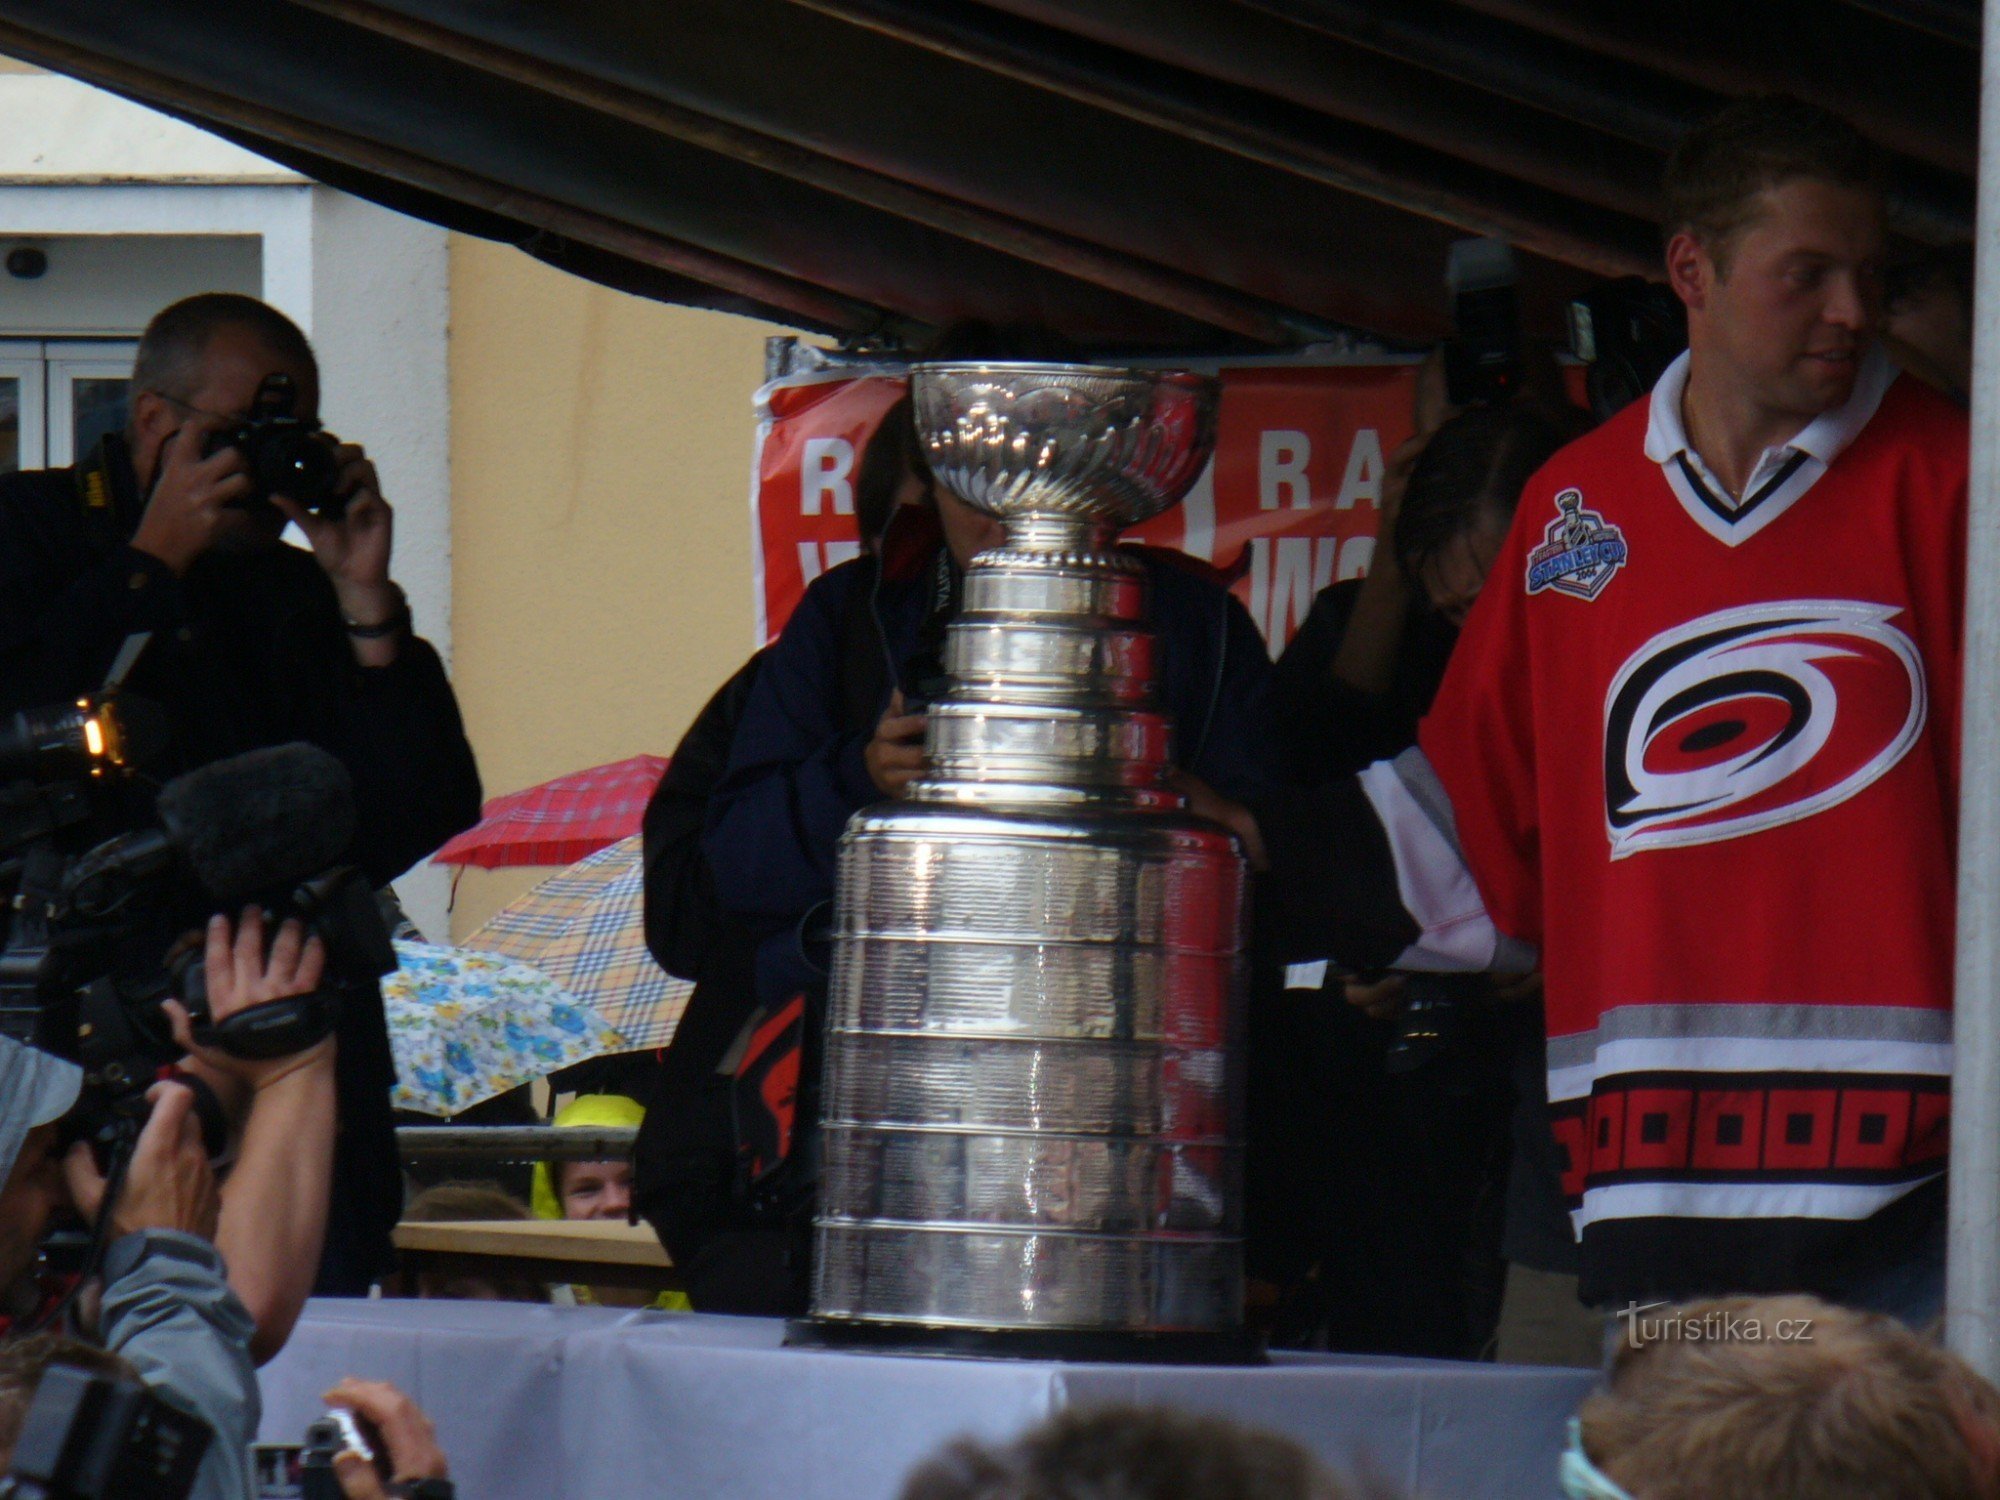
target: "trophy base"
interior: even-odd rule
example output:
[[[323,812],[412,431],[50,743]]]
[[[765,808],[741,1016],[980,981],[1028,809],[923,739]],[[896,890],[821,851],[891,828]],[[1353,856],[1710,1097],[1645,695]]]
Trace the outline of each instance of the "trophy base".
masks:
[[[784,1345],[935,1357],[1024,1359],[1044,1362],[1254,1366],[1269,1363],[1262,1336],[1243,1330],[1212,1332],[1189,1331],[1045,1330],[938,1326],[805,1316],[787,1320]]]

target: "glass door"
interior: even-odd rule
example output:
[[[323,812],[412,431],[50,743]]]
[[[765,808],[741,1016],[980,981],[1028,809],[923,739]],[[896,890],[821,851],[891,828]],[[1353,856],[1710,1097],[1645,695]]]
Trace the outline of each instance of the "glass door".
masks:
[[[0,340],[0,473],[46,466],[46,374],[41,340]]]
[[[47,375],[46,464],[57,467],[67,466],[87,455],[103,435],[124,428],[129,402],[130,377],[137,344],[123,341],[50,341],[44,346]]]

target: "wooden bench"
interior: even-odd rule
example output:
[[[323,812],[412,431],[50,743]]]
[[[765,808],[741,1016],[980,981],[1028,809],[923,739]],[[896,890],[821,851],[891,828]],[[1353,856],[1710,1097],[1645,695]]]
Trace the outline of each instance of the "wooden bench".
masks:
[[[421,1273],[622,1287],[654,1291],[678,1289],[679,1282],[669,1259],[650,1227],[613,1221],[511,1221],[401,1222],[392,1235],[407,1278]]]

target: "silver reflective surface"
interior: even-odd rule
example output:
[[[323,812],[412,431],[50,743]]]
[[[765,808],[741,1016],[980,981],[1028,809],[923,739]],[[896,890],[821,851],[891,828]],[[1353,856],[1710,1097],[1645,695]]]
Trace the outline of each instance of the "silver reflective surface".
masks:
[[[1059,366],[918,366],[911,381],[920,434],[940,479],[971,503],[1007,519],[1007,545],[975,558],[944,655],[955,686],[930,712],[928,774],[906,799],[855,816],[842,842],[823,1100],[825,1123],[813,1313],[823,1319],[1036,1331],[1226,1332],[1241,1325],[1240,1118],[1233,1053],[1242,981],[1243,864],[1231,835],[1190,815],[1161,778],[1172,762],[1172,726],[1154,699],[1157,643],[1145,620],[1145,573],[1108,544],[1114,530],[1174,505],[1198,475],[1213,442],[1215,385],[1201,377]]]

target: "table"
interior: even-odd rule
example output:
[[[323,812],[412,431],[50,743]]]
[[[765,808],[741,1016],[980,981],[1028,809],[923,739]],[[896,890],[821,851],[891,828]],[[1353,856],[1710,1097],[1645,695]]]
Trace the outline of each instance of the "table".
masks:
[[[1266,1368],[1166,1367],[907,1357],[782,1347],[783,1325],[775,1320],[477,1302],[314,1300],[283,1354],[264,1370],[264,1441],[293,1441],[320,1409],[318,1395],[345,1373],[394,1381],[430,1410],[466,1500],[892,1500],[907,1469],[956,1434],[1005,1438],[1068,1404],[1109,1401],[1161,1402],[1258,1423],[1293,1436],[1342,1469],[1364,1459],[1378,1475],[1428,1497],[1535,1497],[1553,1494],[1564,1425],[1596,1378],[1585,1371],[1346,1356],[1279,1354]]]
[[[500,1220],[486,1221],[403,1222],[397,1225],[392,1236],[405,1272],[412,1277],[420,1273],[637,1288],[654,1291],[679,1288],[671,1262],[650,1227],[616,1221]]]

